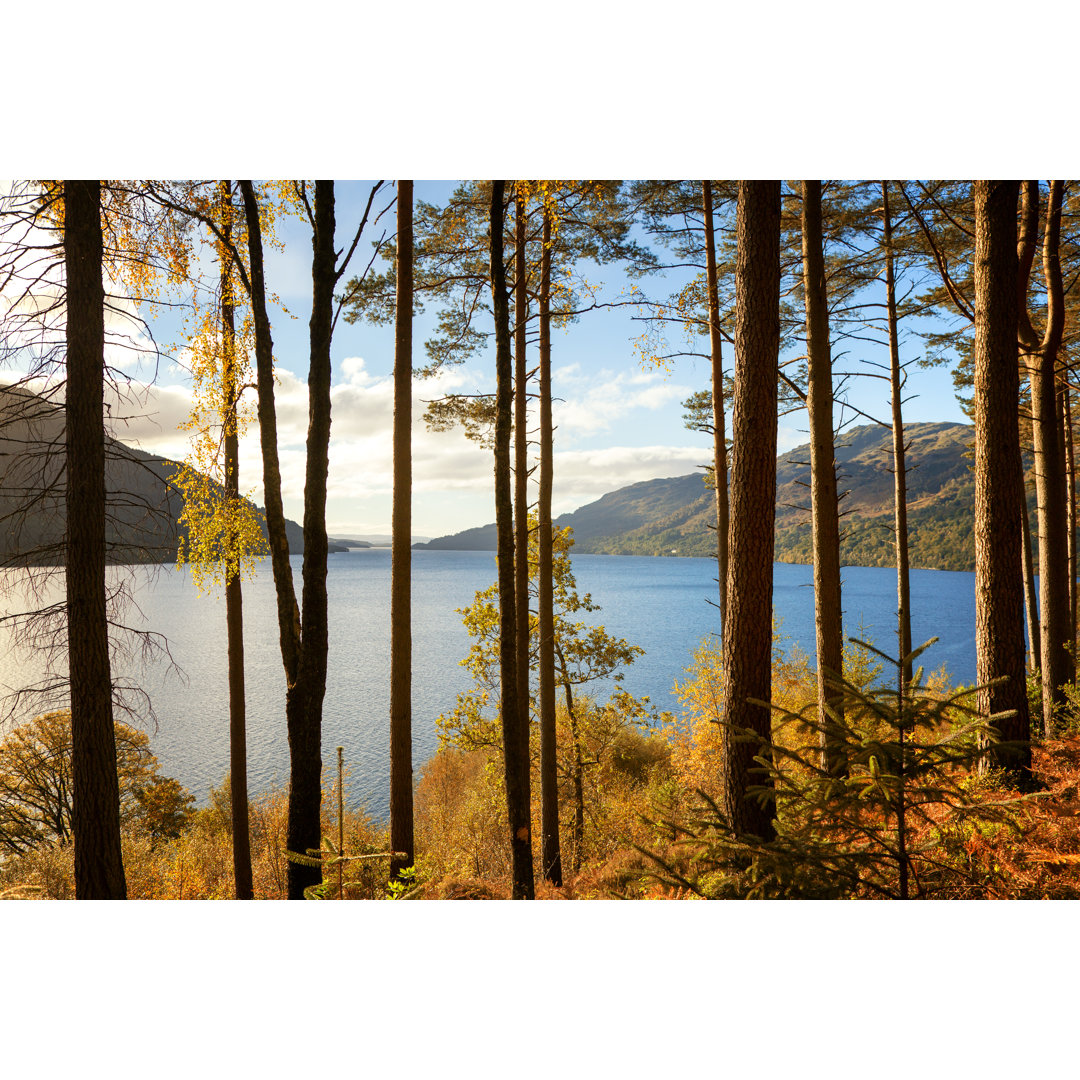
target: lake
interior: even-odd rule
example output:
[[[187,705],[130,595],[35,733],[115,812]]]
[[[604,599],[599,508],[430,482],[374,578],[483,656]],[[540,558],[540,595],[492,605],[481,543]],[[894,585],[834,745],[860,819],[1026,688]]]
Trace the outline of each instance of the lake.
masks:
[[[133,588],[142,615],[130,611],[126,622],[164,634],[183,679],[161,662],[117,661],[113,673],[147,690],[159,721],[146,727],[165,774],[176,777],[204,804],[211,786],[220,784],[229,766],[224,598],[198,595],[186,570],[163,567],[112,570],[113,575],[134,573]],[[350,774],[348,798],[381,819],[388,813],[389,657],[390,550],[378,547],[331,555],[328,570],[330,653],[323,727],[323,765],[336,763],[335,747],[343,745]],[[572,561],[580,593],[589,592],[602,609],[592,619],[646,651],[626,672],[623,688],[665,710],[679,708],[671,689],[702,639],[718,630],[714,560],[707,559],[578,555]],[[470,644],[456,610],[472,603],[474,593],[495,581],[495,558],[491,552],[417,551],[413,553],[414,765],[418,770],[437,748],[435,717],[451,708],[470,680],[459,664]],[[288,781],[288,750],[284,719],[284,677],[280,658],[272,576],[268,560],[244,589],[245,643],[247,675],[249,783],[252,793]],[[923,658],[928,669],[946,668],[954,683],[974,683],[974,574],[915,570],[911,576],[913,642],[941,639]],[[844,571],[845,634],[865,637],[890,654],[895,652],[896,577],[889,569],[848,567]],[[775,564],[774,603],[786,649],[796,645],[814,656],[812,569],[807,565]],[[6,630],[0,627],[0,684],[17,689],[41,678],[41,660],[12,648]],[[299,595],[301,558],[292,560]],[[18,607],[8,598],[4,611]]]

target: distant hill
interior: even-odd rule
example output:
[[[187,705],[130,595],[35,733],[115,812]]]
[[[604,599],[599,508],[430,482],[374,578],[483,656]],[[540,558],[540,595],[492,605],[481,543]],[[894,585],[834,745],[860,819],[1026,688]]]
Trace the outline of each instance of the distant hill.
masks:
[[[641,482],[613,492],[556,520],[556,525],[573,527],[576,550],[583,553],[701,556],[715,555],[713,494],[701,473]],[[967,453],[975,435],[970,424],[922,423],[905,426],[907,440],[909,541],[912,567],[970,571],[974,569],[973,522],[974,482]],[[842,560],[846,565],[893,566],[891,430],[869,424],[846,432],[837,446],[838,477],[842,493]],[[809,444],[779,456],[777,463],[776,561],[806,563],[812,560],[809,503]],[[494,524],[439,538],[419,548],[495,550]]]
[[[53,565],[63,562],[65,519],[65,415],[63,409],[19,387],[0,387],[0,566]],[[111,563],[174,562],[180,533],[177,523],[183,506],[182,497],[170,480],[176,464],[106,437],[107,560]],[[291,554],[303,552],[302,526],[287,519],[286,530]],[[331,544],[331,550],[344,551],[345,547]]]

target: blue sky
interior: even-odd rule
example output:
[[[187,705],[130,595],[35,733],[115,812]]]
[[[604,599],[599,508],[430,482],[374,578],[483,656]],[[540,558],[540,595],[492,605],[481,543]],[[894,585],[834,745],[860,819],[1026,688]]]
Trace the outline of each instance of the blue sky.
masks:
[[[587,313],[577,323],[552,335],[556,427],[555,513],[574,509],[616,488],[640,480],[691,473],[710,459],[710,437],[685,430],[682,402],[691,392],[708,386],[708,363],[694,358],[678,359],[670,372],[643,369],[633,345],[643,326],[632,318],[635,309],[608,309]],[[393,349],[392,328],[340,322],[334,336],[333,413],[328,521],[331,534],[389,533]],[[493,389],[493,359],[489,349],[434,381],[417,381],[414,397],[414,533],[435,536],[492,521],[494,517],[491,455],[456,433],[430,433],[419,420],[424,401],[448,391],[475,392]],[[268,255],[267,283],[292,313],[272,312],[275,355],[281,379],[278,405],[286,513],[301,519],[306,415],[307,318],[310,308],[310,235],[306,222],[291,218],[280,229],[285,251]],[[161,409],[156,420],[135,422],[117,434],[153,451],[179,457],[185,452],[183,438],[174,430],[186,409],[186,385],[182,369],[163,368],[153,395]],[[905,416],[910,420],[962,420],[947,372],[912,370]],[[358,181],[337,183],[338,247],[346,245],[358,222],[371,185]],[[888,387],[880,379],[862,378],[849,382],[849,397],[863,412],[888,417]],[[241,473],[258,500],[261,468],[255,430],[245,440]],[[782,418],[777,442],[782,452],[805,441],[805,414],[800,411]],[[452,188],[452,182],[417,181],[416,198],[443,203]],[[621,269],[613,266],[595,270],[612,298],[627,285]],[[414,331],[417,362],[423,361],[422,342],[434,324],[432,310],[419,319]],[[646,285],[657,293],[672,291],[680,281],[673,277]],[[362,267],[371,253],[365,237],[350,269]],[[868,358],[887,361],[886,353],[859,346]],[[380,222],[379,231],[396,227],[391,213]],[[167,321],[160,322],[155,334],[167,338]],[[837,366],[852,369],[853,352]]]

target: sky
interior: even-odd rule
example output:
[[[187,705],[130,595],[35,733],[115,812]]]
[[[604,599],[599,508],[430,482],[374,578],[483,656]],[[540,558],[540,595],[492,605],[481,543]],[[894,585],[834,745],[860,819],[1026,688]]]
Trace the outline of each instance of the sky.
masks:
[[[708,359],[680,358],[667,370],[644,367],[634,344],[645,328],[635,307],[591,311],[552,336],[555,443],[553,509],[556,515],[575,509],[615,489],[639,481],[698,472],[711,458],[711,436],[685,429],[683,400],[710,383]],[[327,523],[331,536],[384,535],[390,532],[392,474],[393,328],[338,320],[333,341],[332,423]],[[449,392],[484,393],[494,389],[493,346],[434,379],[414,381],[413,435],[414,535],[432,537],[485,524],[494,519],[492,454],[457,431],[430,432],[422,420],[425,402]],[[302,520],[307,403],[306,380],[310,302],[310,232],[306,221],[292,218],[281,223],[282,251],[267,253],[267,286],[284,304],[270,311],[278,375],[277,402],[284,502],[287,516]],[[156,367],[156,381],[141,392],[128,420],[114,423],[116,438],[175,460],[188,455],[187,435],[177,429],[190,408],[190,385],[183,362],[117,356],[138,384]],[[907,420],[963,420],[947,372],[912,370]],[[370,191],[370,181],[337,183],[337,248],[347,248]],[[863,412],[888,417],[888,385],[878,379],[860,378],[848,382],[847,395]],[[261,504],[261,461],[256,423],[241,442],[242,486]],[[806,415],[801,411],[780,418],[777,449],[780,453],[806,442]],[[605,299],[618,299],[630,282],[621,266],[590,267],[589,280],[602,282]],[[371,254],[367,241],[396,228],[392,211],[363,238],[349,270],[363,268]],[[414,363],[424,363],[423,342],[434,327],[435,306],[430,305],[414,326]],[[415,198],[442,204],[454,186],[451,181],[417,181]],[[156,341],[163,345],[176,337],[176,318],[147,311]],[[837,360],[838,369],[851,370],[857,357],[887,361],[885,350],[863,345]],[[684,279],[676,273],[642,283],[654,295],[670,294]],[[867,422],[838,408],[836,421]],[[670,339],[675,348],[685,343],[681,330],[674,330]],[[729,346],[724,364],[730,370],[734,355]],[[704,350],[704,338],[692,347]]]

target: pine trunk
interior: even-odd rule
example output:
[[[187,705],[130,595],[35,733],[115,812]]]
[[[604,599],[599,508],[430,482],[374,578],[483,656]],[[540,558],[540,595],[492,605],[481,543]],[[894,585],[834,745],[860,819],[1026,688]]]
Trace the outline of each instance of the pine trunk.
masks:
[[[1028,668],[1033,674],[1041,670],[1040,626],[1037,597],[1034,577],[1033,556],[1030,521],[1026,490],[1024,489],[1022,501],[1022,526],[1023,570],[1025,605],[1028,646]]]
[[[73,818],[75,886],[77,899],[127,899],[126,883],[121,851],[118,784],[105,588],[105,497],[103,399],[104,365],[104,291],[102,279],[103,248],[99,181],[64,181],[64,249],[66,284],[66,455],[67,499],[66,576],[72,740]]]
[[[229,556],[237,558],[225,584],[230,728],[230,792],[235,896],[239,900],[254,899],[250,846],[246,748],[246,702],[242,591],[239,561],[239,536],[231,536]],[[223,250],[221,257],[221,319],[223,354],[222,384],[224,427],[225,497],[231,512],[240,500],[237,416],[240,391],[236,384],[235,321],[232,262]],[[222,181],[224,215],[223,232],[228,239],[232,232],[232,189],[230,181]]]
[[[301,625],[285,528],[278,449],[271,329],[267,313],[261,226],[257,201],[251,180],[240,180],[248,233],[250,289],[255,335],[259,427],[262,453],[265,511],[276,594],[280,648],[286,680],[285,712],[290,751],[290,789],[286,849],[304,855],[308,849],[319,846],[318,807],[321,796],[319,767],[315,768],[313,785],[310,764],[312,754],[318,763],[321,752],[318,739],[312,741],[307,723],[307,684],[301,674]],[[287,876],[289,899],[302,899],[304,886],[319,881],[318,872],[289,862]],[[314,836],[309,823],[296,816],[294,807],[316,805]],[[296,870],[306,870],[307,874],[297,875]]]
[[[506,792],[511,846],[514,899],[533,899],[534,893],[532,858],[528,729],[521,729],[518,693],[513,515],[510,457],[510,439],[512,423],[512,369],[508,303],[503,256],[504,181],[492,181],[490,213],[490,270],[495,331],[497,377],[494,462],[499,604],[500,608],[500,680]]]
[[[553,537],[551,510],[553,470],[553,441],[551,388],[550,298],[552,225],[549,210],[544,209],[539,306],[540,327],[539,332],[540,460],[538,516],[538,621],[540,692],[542,863],[545,877],[555,885],[562,885],[557,774],[554,633]]]
[[[1060,412],[1056,394],[1057,358],[1064,322],[1063,289],[1058,249],[1063,188],[1061,181],[1052,181],[1043,246],[1044,276],[1047,290],[1046,329],[1041,341],[1034,337],[1029,319],[1022,318],[1020,340],[1028,370],[1032,403],[1039,551],[1039,594],[1041,621],[1040,656],[1041,660],[1043,725],[1045,735],[1051,735],[1055,711],[1064,701],[1063,686],[1068,680],[1068,610],[1066,516],[1064,473],[1060,432]],[[1029,181],[1024,184],[1023,231],[1019,245],[1022,263],[1031,266],[1027,253],[1034,248],[1033,220],[1038,220],[1038,183]]]
[[[394,879],[414,863],[414,836],[411,707],[412,642],[411,637],[411,504],[412,490],[411,445],[412,405],[413,230],[413,180],[397,181],[397,282],[395,336],[394,390],[390,711],[390,814],[391,850],[399,855],[391,858],[390,875]]]
[[[703,203],[705,234],[710,335],[713,425],[713,458],[719,602],[721,641],[724,637],[727,594],[728,554],[728,476],[725,416],[723,394],[722,338],[720,328],[717,264],[715,250],[712,187],[710,180],[703,180]]]
[[[580,737],[580,728],[577,720],[571,683],[564,655],[560,648],[558,655],[563,684],[568,722],[570,729],[574,752],[572,777],[574,788],[574,850],[573,867],[575,874],[580,871],[583,859],[584,827],[585,812],[584,801],[584,757]]]
[[[312,312],[309,322],[310,353],[308,378],[309,418],[306,452],[301,616],[302,636],[297,682],[293,688],[295,707],[287,716],[290,750],[290,791],[287,839],[289,851],[306,855],[321,848],[321,725],[328,652],[328,605],[326,583],[328,548],[325,512],[326,508],[330,428],[331,346],[333,311],[333,290],[336,283],[334,238],[335,222],[334,181],[315,181],[312,281]],[[321,869],[290,861],[288,871],[288,898],[304,899],[304,889],[321,883]]]
[[[910,612],[910,583],[906,491],[906,450],[902,412],[902,391],[904,382],[899,357],[898,330],[892,238],[892,228],[887,181],[882,181],[888,324],[890,355],[890,377],[894,471],[894,516],[898,611],[898,649],[902,663],[901,677],[905,687],[912,681],[912,664],[905,659],[912,651]]]
[[[811,492],[818,703],[822,765],[831,775],[840,776],[846,767],[841,740],[835,729],[843,714],[843,696],[838,680],[842,676],[843,644],[839,522],[833,432],[833,397],[829,323],[824,267],[820,181],[803,180],[802,233],[808,362],[807,406],[811,446]]]
[[[1067,512],[1067,531],[1070,643],[1070,681],[1075,681],[1076,673],[1075,649],[1077,638],[1077,612],[1078,598],[1076,577],[1077,563],[1076,540],[1077,507],[1076,498],[1074,436],[1071,409],[1071,396],[1068,381],[1063,379],[1061,392],[1062,402],[1062,416],[1065,456]]]
[[[1024,665],[1021,506],[1023,487],[1017,408],[1019,389],[1017,355],[1017,271],[1016,216],[1018,184],[1010,181],[976,181],[974,187],[975,219],[975,333],[974,356],[976,632],[976,660],[980,710],[987,715],[1012,710],[1014,715],[995,721],[1004,745],[992,747],[987,759],[1024,780],[1031,778],[1030,726]]]
[[[775,799],[770,780],[752,759],[767,749],[771,734],[769,706],[752,703],[751,698],[765,703],[771,699],[772,604],[775,513],[777,413],[777,371],[779,347],[779,285],[780,181],[740,181],[737,214],[735,373],[732,417],[731,514],[729,525],[729,564],[723,684],[724,716],[724,804],[729,821],[736,831],[770,839],[774,834]],[[760,797],[747,797],[751,785],[765,788]]]
[[[518,184],[515,194],[514,316],[515,320],[514,349],[514,419],[513,423],[514,467],[515,602],[517,621],[517,655],[519,724],[527,731],[530,724],[530,662],[529,651],[530,637],[528,503],[527,483],[528,479],[527,392],[526,342],[527,328],[526,210],[524,193]]]

